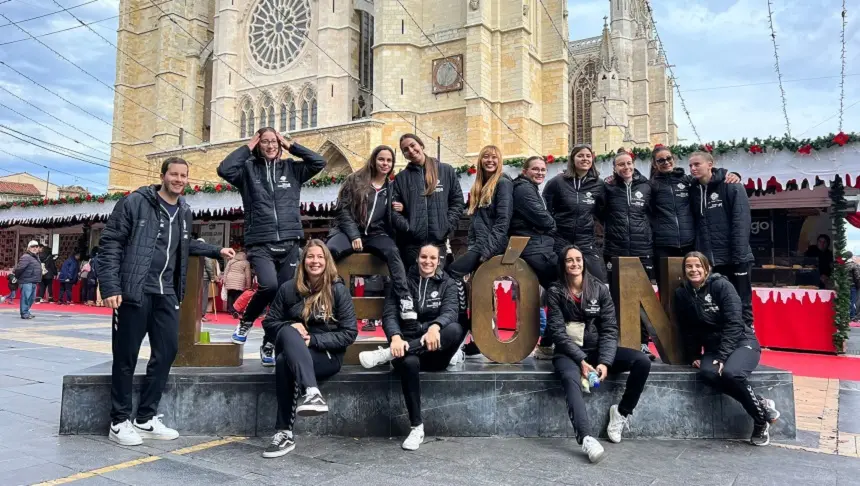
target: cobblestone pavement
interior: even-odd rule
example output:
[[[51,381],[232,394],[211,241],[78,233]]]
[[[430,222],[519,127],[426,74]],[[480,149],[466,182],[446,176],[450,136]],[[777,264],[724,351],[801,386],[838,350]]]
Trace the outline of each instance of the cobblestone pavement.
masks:
[[[404,452],[399,447],[401,439],[369,439],[298,437],[296,450],[283,458],[268,460],[259,456],[267,438],[184,437],[172,442],[152,441],[138,447],[120,447],[108,441],[106,436],[57,436],[62,376],[110,360],[110,326],[108,316],[65,315],[37,306],[38,318],[22,322],[13,309],[0,310],[0,485],[73,483],[95,485],[146,484],[204,484],[425,485],[434,484],[539,485],[543,484],[666,485],[860,484],[860,382],[796,377],[798,441],[758,449],[740,442],[692,440],[635,440],[616,445],[603,442],[609,456],[598,465],[589,465],[572,439],[429,438],[418,452]],[[232,328],[206,325],[213,341],[229,339]],[[255,329],[245,358],[256,359],[261,332]],[[140,357],[148,357],[148,346],[143,346]],[[851,334],[860,343],[860,329]]]

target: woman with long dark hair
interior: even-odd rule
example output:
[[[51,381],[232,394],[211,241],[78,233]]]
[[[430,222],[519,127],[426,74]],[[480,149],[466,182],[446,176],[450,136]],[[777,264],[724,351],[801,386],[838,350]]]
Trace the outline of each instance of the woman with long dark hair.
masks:
[[[595,372],[599,381],[605,380],[609,372],[618,373],[629,371],[624,393],[619,404],[610,406],[607,434],[611,442],[619,444],[624,427],[629,428],[631,416],[647,381],[651,367],[649,359],[639,351],[618,346],[618,327],[614,305],[608,288],[590,275],[584,265],[582,252],[576,246],[569,246],[562,250],[559,266],[559,279],[548,291],[548,316],[547,329],[555,345],[554,367],[562,382],[566,397],[569,417],[576,433],[576,439],[591,462],[596,463],[603,459],[604,452],[589,421],[583,397],[583,379],[591,381],[590,373]]]
[[[604,185],[594,164],[594,153],[589,145],[577,145],[571,150],[566,171],[552,178],[545,187],[543,193],[547,208],[554,218],[557,230],[555,248],[557,252],[568,245],[575,245],[581,249],[589,274],[606,283],[606,275],[604,265],[596,245],[595,228],[595,221],[600,215],[605,204]]]
[[[686,353],[694,368],[698,368],[700,377],[716,389],[738,401],[753,419],[754,427],[750,441],[752,445],[764,446],[769,444],[769,424],[774,423],[780,416],[773,401],[757,395],[749,383],[750,376],[758,365],[761,355],[761,349],[753,330],[743,319],[741,300],[735,289],[726,277],[712,271],[708,258],[700,252],[691,252],[684,257],[684,284],[675,290],[673,306],[684,337]]]
[[[398,243],[403,261],[410,266],[416,263],[419,249],[426,244],[432,244],[440,248],[441,261],[439,266],[443,266],[447,238],[456,229],[465,205],[461,188],[454,168],[424,153],[425,144],[416,134],[405,134],[400,137],[399,146],[409,164],[395,176],[394,186],[393,221],[398,231]]]
[[[254,322],[274,298],[280,285],[293,278],[300,252],[299,243],[304,237],[300,211],[300,198],[301,186],[322,170],[327,163],[320,155],[296,143],[287,140],[272,127],[259,129],[246,146],[241,146],[226,157],[218,167],[218,175],[236,187],[241,193],[245,218],[245,230],[244,241],[248,260],[257,277],[259,288],[247,306],[232,337],[233,343],[244,344]],[[275,366],[273,335],[266,333],[260,351],[263,366]],[[287,152],[301,159],[282,158]]]
[[[296,416],[315,416],[329,411],[318,387],[318,381],[331,377],[340,370],[346,349],[357,338],[356,317],[349,290],[339,277],[331,253],[322,241],[313,238],[304,248],[295,278],[280,287],[263,323],[267,332],[275,337],[276,368],[275,373],[278,406],[276,424],[277,431],[270,444],[263,453],[263,457],[272,458],[286,454],[295,448],[293,429]]]
[[[406,279],[406,272],[398,249],[392,237],[394,233],[393,229],[392,212],[393,192],[389,178],[395,164],[394,150],[386,145],[380,145],[374,149],[364,167],[349,175],[344,182],[339,194],[336,210],[336,216],[329,234],[327,245],[334,259],[338,261],[356,252],[365,251],[385,261],[388,265],[394,295],[401,296],[399,302],[401,315],[405,319],[416,319],[413,302],[409,295]]]
[[[460,278],[475,271],[481,263],[505,252],[508,241],[508,235],[513,209],[513,182],[502,170],[502,155],[499,148],[489,144],[481,150],[478,156],[478,168],[475,181],[470,191],[467,213],[471,218],[468,236],[467,252],[450,264],[447,269],[449,274],[456,279]]]
[[[387,298],[383,318],[383,328],[390,343],[390,347],[359,353],[359,360],[366,369],[391,362],[400,376],[402,389],[411,425],[411,432],[401,446],[406,450],[417,450],[425,438],[421,409],[420,371],[444,371],[457,354],[462,358],[463,351],[458,348],[465,333],[458,321],[458,293],[454,280],[444,274],[439,267],[440,251],[438,246],[427,244],[420,248],[416,266],[411,267],[408,281],[411,294],[417,301],[418,320],[405,320],[398,315],[396,298],[392,295]]]

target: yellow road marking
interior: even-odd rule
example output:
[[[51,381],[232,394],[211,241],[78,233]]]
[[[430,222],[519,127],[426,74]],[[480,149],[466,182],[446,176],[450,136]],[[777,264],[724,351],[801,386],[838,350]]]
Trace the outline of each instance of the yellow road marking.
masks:
[[[163,459],[161,456],[151,456],[129,461],[84,472],[77,473],[69,476],[40,483],[34,486],[51,486],[65,484],[120,470],[129,468]],[[228,437],[223,439],[215,440],[176,450],[169,453],[179,455],[183,455],[208,449],[230,443],[243,441],[247,439],[246,437]]]
[[[101,323],[79,324],[71,324],[49,325],[34,327],[15,327],[3,329],[3,331],[10,332],[37,332],[54,331],[75,330],[98,329],[110,329],[111,321]]]

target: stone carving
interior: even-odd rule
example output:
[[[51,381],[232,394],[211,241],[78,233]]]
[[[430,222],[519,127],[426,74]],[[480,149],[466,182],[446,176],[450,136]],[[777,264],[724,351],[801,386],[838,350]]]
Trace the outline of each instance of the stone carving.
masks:
[[[523,7],[523,16],[528,16],[529,10],[529,4],[524,4]]]
[[[251,11],[250,18],[248,22],[248,39],[251,57],[258,67],[273,72],[284,68],[294,61],[306,43],[306,36],[309,31],[311,23],[311,10],[309,0],[259,0]]]
[[[469,2],[469,6],[472,11],[477,11],[479,7],[479,0],[470,0]]]
[[[432,69],[432,90],[433,94],[437,94],[462,90],[463,88],[463,80],[461,75],[463,68],[463,54],[433,60]]]

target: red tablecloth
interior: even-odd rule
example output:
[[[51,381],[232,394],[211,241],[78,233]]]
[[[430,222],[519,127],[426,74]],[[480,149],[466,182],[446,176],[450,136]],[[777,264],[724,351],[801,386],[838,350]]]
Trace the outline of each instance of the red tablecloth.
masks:
[[[784,289],[771,288],[753,288],[753,307],[756,335],[761,345],[765,347],[793,350],[836,353],[831,337],[836,331],[832,303],[835,293],[829,290]]]

